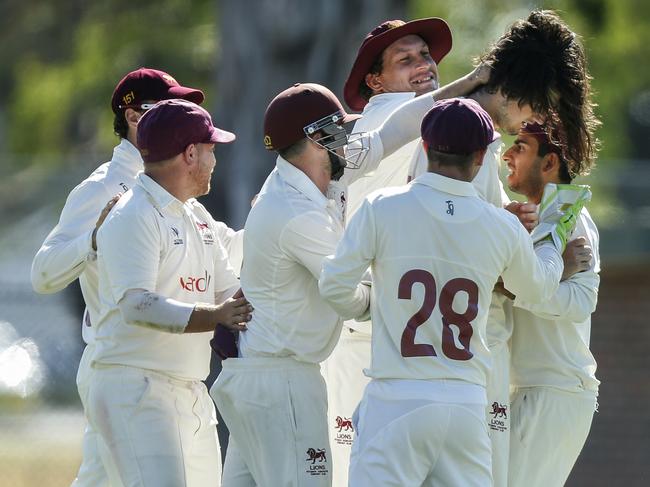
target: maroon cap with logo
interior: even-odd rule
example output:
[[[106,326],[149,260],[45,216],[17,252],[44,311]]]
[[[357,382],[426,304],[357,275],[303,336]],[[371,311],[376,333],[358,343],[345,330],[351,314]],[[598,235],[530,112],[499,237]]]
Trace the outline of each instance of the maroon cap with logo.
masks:
[[[470,99],[458,98],[437,101],[423,119],[421,126],[421,136],[427,148],[440,152],[452,154],[470,154],[476,151],[486,149],[494,139],[494,126],[491,118],[485,110],[476,102]]]
[[[348,78],[344,87],[344,98],[349,107],[360,112],[368,102],[360,93],[359,88],[375,62],[388,46],[399,39],[409,35],[416,35],[422,38],[428,46],[431,57],[438,64],[452,48],[452,37],[451,32],[446,22],[439,18],[427,18],[406,22],[399,20],[392,20],[384,22],[375,28],[368,34],[360,47]]]
[[[183,152],[188,145],[192,144],[203,143],[207,144],[232,142],[235,138],[235,134],[216,128],[213,124],[210,115],[206,110],[194,103],[179,99],[171,99],[158,102],[139,119],[137,134],[137,143],[144,161],[148,163],[169,159]]]
[[[336,114],[332,121],[341,124],[351,122],[361,117],[346,113],[337,97],[327,88],[319,84],[307,83],[297,83],[276,96],[267,107],[264,119],[264,145],[269,150],[281,150],[297,142],[306,136],[305,128],[313,123],[331,115]]]
[[[121,110],[139,105],[145,102],[156,102],[162,100],[176,98],[184,99],[199,104],[203,103],[204,95],[201,90],[182,86],[169,74],[159,70],[147,68],[141,68],[127,74],[117,85],[114,91],[111,103],[113,112],[117,114]]]

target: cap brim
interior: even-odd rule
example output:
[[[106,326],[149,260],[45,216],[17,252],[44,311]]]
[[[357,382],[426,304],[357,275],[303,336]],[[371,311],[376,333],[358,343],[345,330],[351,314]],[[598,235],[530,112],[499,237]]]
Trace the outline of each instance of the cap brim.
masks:
[[[445,21],[439,18],[427,18],[411,21],[401,26],[390,29],[374,37],[361,46],[344,87],[344,99],[351,109],[359,111],[363,110],[367,102],[359,93],[359,86],[380,54],[391,44],[400,38],[410,35],[417,35],[423,38],[429,47],[429,51],[434,61],[438,64],[452,48],[452,36],[449,27]]]
[[[172,98],[178,98],[186,100],[200,105],[204,101],[205,97],[202,91],[197,89],[180,86],[172,86],[168,91]]]
[[[233,142],[236,138],[236,134],[214,127],[210,128],[210,139],[205,143],[228,143]]]

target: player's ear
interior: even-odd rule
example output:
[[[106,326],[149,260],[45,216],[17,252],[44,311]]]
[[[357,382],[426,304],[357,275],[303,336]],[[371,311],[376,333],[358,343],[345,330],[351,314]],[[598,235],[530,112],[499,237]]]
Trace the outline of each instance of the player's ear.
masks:
[[[189,144],[185,149],[183,153],[184,157],[188,164],[191,164],[195,163],[198,158],[198,149],[196,144]]]
[[[544,156],[542,160],[541,167],[542,173],[551,174],[559,174],[560,166],[560,162],[558,154],[550,152]]]
[[[374,73],[368,73],[365,77],[365,83],[375,94],[383,92],[383,86],[381,81],[379,78],[380,74]]]
[[[487,149],[482,149],[484,150],[479,150],[474,153],[474,159],[473,164],[477,166],[482,166],[483,164],[484,157],[487,151]]]
[[[124,116],[127,123],[131,128],[135,129],[140,118],[141,118],[142,114],[137,111],[130,108],[127,108],[124,113]]]

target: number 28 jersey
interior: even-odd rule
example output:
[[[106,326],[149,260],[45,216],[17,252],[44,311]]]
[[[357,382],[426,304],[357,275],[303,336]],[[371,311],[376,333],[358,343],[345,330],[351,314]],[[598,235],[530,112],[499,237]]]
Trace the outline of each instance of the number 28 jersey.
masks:
[[[486,338],[486,322],[493,288],[498,277],[502,276],[507,290],[536,302],[548,299],[557,288],[562,271],[562,257],[550,243],[534,248],[529,236],[514,215],[481,200],[470,183],[427,172],[406,186],[381,190],[370,195],[350,222],[335,255],[326,260],[320,282],[321,292],[341,315],[347,318],[352,311],[360,309],[359,302],[365,294],[355,290],[364,271],[370,264],[372,276],[370,307],[373,326],[371,366],[365,373],[374,379],[456,379],[484,386],[490,361]]]

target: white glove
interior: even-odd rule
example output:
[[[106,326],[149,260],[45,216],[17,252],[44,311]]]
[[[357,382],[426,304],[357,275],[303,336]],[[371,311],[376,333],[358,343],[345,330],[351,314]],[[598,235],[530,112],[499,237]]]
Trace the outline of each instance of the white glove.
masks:
[[[545,187],[538,211],[539,215],[539,223],[530,234],[534,243],[547,239],[552,240],[559,252],[563,252],[567,241],[575,228],[580,213],[585,204],[591,200],[591,192],[589,186],[585,185],[565,184],[558,184],[548,183]]]

